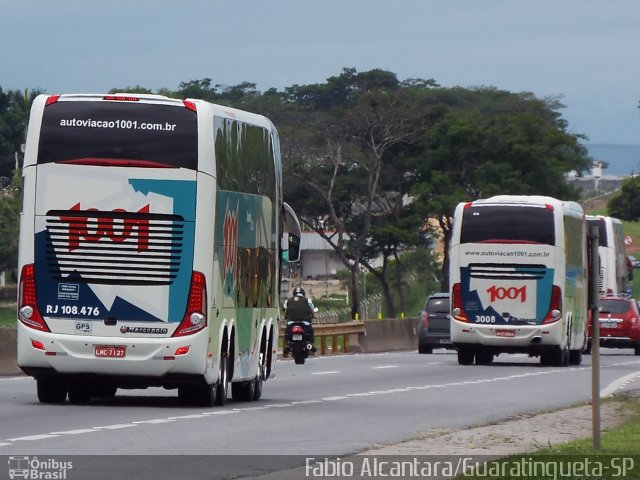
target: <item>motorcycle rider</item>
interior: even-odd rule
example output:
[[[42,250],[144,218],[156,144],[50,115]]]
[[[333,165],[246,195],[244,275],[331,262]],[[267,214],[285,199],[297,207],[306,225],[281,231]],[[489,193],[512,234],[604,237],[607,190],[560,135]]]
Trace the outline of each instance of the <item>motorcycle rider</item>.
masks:
[[[307,298],[305,291],[302,287],[294,287],[292,296],[286,300],[283,305],[285,312],[284,318],[289,321],[295,321],[299,320],[308,322],[308,324],[305,328],[305,332],[308,339],[313,346],[312,351],[315,351],[314,340],[314,331],[311,323],[315,315],[316,310],[311,299]]]

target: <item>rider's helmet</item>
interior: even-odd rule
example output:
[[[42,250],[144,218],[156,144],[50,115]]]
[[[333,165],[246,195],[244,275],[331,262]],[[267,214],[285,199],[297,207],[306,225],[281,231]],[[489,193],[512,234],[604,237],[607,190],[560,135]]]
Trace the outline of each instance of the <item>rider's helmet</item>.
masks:
[[[293,296],[305,296],[305,290],[301,287],[295,287],[293,290]]]

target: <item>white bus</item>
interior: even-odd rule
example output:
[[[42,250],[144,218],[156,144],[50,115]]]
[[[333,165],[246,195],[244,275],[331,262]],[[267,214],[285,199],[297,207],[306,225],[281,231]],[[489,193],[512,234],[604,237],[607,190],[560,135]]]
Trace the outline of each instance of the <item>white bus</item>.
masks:
[[[598,227],[599,237],[599,248],[598,248],[600,268],[599,275],[599,295],[618,295],[626,293],[627,289],[627,271],[624,240],[624,235],[622,222],[616,218],[605,216],[587,216],[587,220],[588,226],[594,225]]]
[[[580,364],[586,344],[587,290],[586,221],[579,204],[542,196],[511,196],[504,195],[457,205],[455,213],[450,253],[451,339],[458,352],[459,364],[489,364],[499,353],[523,353],[540,357],[542,365]]]
[[[225,404],[229,383],[234,401],[259,400],[263,381],[274,375],[278,334],[281,239],[288,220],[297,245],[300,227],[291,209],[282,201],[280,152],[277,131],[266,117],[197,100],[178,100],[156,95],[117,94],[113,95],[41,95],[33,102],[27,138],[24,167],[24,200],[20,234],[17,362],[23,371],[37,380],[38,399],[43,403],[82,402],[115,395],[117,389],[159,386],[176,390],[183,404],[208,406]]]

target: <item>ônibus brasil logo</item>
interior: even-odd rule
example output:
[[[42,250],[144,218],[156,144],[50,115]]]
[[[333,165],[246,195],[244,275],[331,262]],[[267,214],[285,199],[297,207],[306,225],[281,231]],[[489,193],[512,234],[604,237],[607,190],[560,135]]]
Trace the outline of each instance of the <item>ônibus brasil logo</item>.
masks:
[[[90,243],[96,243],[105,238],[117,244],[122,243],[131,237],[136,230],[137,246],[138,253],[149,249],[149,222],[148,217],[144,216],[137,218],[124,216],[117,219],[117,213],[130,213],[123,209],[113,209],[115,219],[108,216],[97,215],[93,217],[89,215],[85,216],[78,215],[60,216],[61,221],[69,224],[68,235],[68,246],[69,252],[79,248],[81,240]],[[149,205],[146,205],[134,213],[149,214]],[[81,211],[80,203],[76,203],[69,211]],[[94,208],[90,208],[85,212],[100,212]]]
[[[223,224],[224,248],[224,272],[225,282],[229,281],[232,286],[235,282],[238,262],[237,257],[238,222],[238,210],[232,213],[227,206]],[[229,275],[231,278],[227,278]]]

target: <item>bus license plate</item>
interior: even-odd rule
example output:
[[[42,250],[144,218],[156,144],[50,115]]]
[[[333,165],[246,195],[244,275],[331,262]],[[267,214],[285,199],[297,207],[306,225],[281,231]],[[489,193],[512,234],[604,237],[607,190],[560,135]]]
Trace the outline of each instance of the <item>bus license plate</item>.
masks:
[[[302,341],[302,334],[293,334],[292,339],[295,341]]]
[[[95,348],[95,356],[103,358],[124,358],[126,354],[126,346],[118,346],[96,345]]]
[[[515,335],[515,331],[513,330],[496,330],[496,336],[501,337],[514,337]]]

